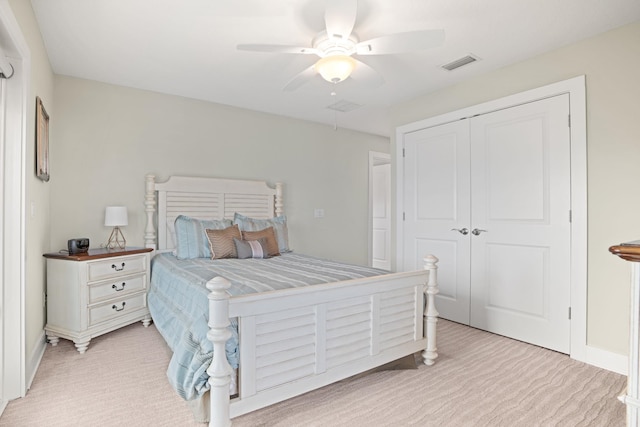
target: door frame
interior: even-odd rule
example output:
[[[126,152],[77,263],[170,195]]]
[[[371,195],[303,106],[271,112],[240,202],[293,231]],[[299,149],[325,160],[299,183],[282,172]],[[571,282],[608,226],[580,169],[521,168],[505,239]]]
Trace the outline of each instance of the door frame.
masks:
[[[391,155],[387,153],[373,151],[369,151],[368,168],[368,266],[372,267],[373,255],[372,247],[373,241],[373,199],[374,195],[373,186],[373,176],[374,166],[381,161],[391,163]],[[393,257],[393,250],[389,256]],[[391,232],[393,227],[391,225],[390,232]]]
[[[569,94],[571,123],[571,205],[572,212],[571,233],[571,321],[570,358],[589,363],[587,340],[587,149],[586,126],[586,79],[583,75],[552,84],[461,109],[408,124],[396,128],[396,150],[395,154],[396,182],[396,240],[395,265],[398,270],[404,264],[403,243],[403,217],[404,197],[403,190],[404,164],[403,160],[404,135],[423,129],[471,117],[567,93]]]
[[[26,329],[25,304],[25,264],[26,254],[25,250],[26,186],[25,168],[27,129],[27,113],[30,79],[30,51],[10,6],[7,0],[0,0],[0,41],[14,68],[14,75],[6,81],[5,127],[0,137],[0,142],[5,154],[2,165],[2,198],[0,205],[3,213],[4,231],[2,251],[0,253],[0,269],[2,276],[3,307],[0,313],[3,330],[2,334],[4,355],[1,368],[0,413],[4,408],[8,401],[26,395],[26,380],[25,333]]]

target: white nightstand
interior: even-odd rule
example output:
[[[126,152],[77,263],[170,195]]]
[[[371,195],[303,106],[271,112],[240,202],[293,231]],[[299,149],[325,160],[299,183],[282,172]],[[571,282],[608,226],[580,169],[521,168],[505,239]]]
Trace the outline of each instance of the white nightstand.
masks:
[[[73,255],[54,253],[43,254],[47,259],[47,322],[45,330],[49,342],[54,346],[59,342],[59,338],[71,339],[80,353],[85,353],[92,338],[141,320],[146,328],[152,321],[147,306],[147,294],[150,272],[150,248],[131,248],[118,250],[98,249],[90,249],[88,253]]]

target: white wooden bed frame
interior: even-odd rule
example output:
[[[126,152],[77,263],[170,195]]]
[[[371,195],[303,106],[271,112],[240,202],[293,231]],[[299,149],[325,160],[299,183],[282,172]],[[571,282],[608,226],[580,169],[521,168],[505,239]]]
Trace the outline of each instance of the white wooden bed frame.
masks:
[[[332,383],[420,351],[426,365],[432,365],[437,357],[436,336],[437,311],[433,302],[438,291],[436,276],[438,259],[430,255],[425,258],[424,270],[392,274],[313,286],[231,297],[226,290],[231,286],[226,279],[218,276],[209,282],[209,338],[213,343],[214,355],[208,370],[210,387],[210,426],[230,426],[232,418]],[[233,218],[235,212],[255,218],[269,218],[283,214],[283,186],[277,183],[274,190],[263,181],[253,181],[173,176],[163,183],[156,183],[154,175],[146,175],[145,209],[148,223],[145,229],[145,246],[159,250],[172,249],[167,224],[180,214],[209,219]],[[240,356],[238,380],[239,393],[237,398],[230,398],[229,392],[232,370],[226,359],[225,344],[231,335],[227,328],[232,317],[238,317]]]

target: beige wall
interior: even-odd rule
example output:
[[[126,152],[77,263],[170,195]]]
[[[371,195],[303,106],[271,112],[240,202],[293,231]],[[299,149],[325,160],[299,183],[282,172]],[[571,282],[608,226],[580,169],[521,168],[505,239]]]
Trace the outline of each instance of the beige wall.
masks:
[[[387,139],[346,130],[333,131],[330,127],[193,100],[53,75],[29,1],[9,0],[31,50],[31,85],[28,100],[27,141],[34,141],[35,96],[40,96],[51,116],[51,181],[43,184],[34,175],[34,143],[26,144],[26,212],[34,202],[34,216],[26,215],[27,258],[26,263],[26,353],[29,358],[41,336],[46,317],[41,302],[45,288],[43,252],[64,248],[69,237],[89,237],[94,246],[105,240],[110,230],[102,226],[105,205],[122,204],[129,206],[130,224],[123,230],[130,244],[142,245],[144,174],[153,172],[162,180],[173,174],[280,180],[285,182],[286,212],[290,218],[291,247],[304,253],[364,264],[367,260],[367,164],[368,150],[390,152]],[[589,205],[588,344],[622,354],[627,351],[628,281],[629,266],[606,252],[609,245],[640,237],[640,228],[636,220],[640,206],[640,196],[634,185],[640,178],[640,121],[638,115],[640,52],[640,22],[505,68],[397,106],[392,113],[393,125],[397,126],[583,74],[587,75],[588,165]],[[313,219],[313,208],[325,208],[325,219]]]
[[[94,248],[107,239],[110,229],[103,226],[105,205],[127,205],[129,212],[129,225],[123,229],[128,244],[142,245],[145,222],[143,199],[145,174],[154,173],[160,181],[172,175],[210,176],[285,182],[285,212],[288,216],[291,246],[295,251],[361,264],[367,264],[368,168],[368,150],[389,152],[389,139],[312,123],[194,100],[67,77],[55,76],[55,117],[51,118],[55,138],[51,151],[51,239],[52,249],[64,248],[69,237],[89,237]],[[325,218],[313,219],[314,208],[324,208]]]
[[[628,344],[629,264],[608,253],[608,247],[619,242],[640,239],[640,192],[636,189],[640,179],[640,85],[638,81],[640,66],[640,21],[598,36],[516,64],[396,106],[392,113],[392,124],[398,126],[581,75],[586,74],[588,159],[588,321],[587,328],[589,345],[622,354],[627,354]],[[391,149],[395,153],[395,141]]]
[[[43,297],[45,290],[45,264],[42,254],[49,251],[50,234],[49,208],[51,184],[43,182],[36,178],[35,171],[35,100],[37,95],[41,98],[49,115],[55,118],[56,114],[53,104],[53,75],[36,20],[29,1],[21,0],[10,0],[10,4],[31,53],[31,77],[26,109],[27,113],[26,131],[27,135],[26,157],[25,161],[27,217],[25,221],[26,227],[26,286],[25,299],[26,321],[26,356],[28,360],[38,355],[33,354],[43,336],[46,313],[43,304]],[[34,216],[29,215],[31,202],[34,206]]]

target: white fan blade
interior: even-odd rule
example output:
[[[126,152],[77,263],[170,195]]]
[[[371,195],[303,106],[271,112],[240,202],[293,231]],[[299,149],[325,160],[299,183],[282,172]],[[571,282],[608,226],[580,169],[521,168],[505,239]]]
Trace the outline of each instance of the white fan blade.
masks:
[[[326,0],[325,18],[325,22],[327,34],[330,37],[336,36],[344,39],[348,39],[352,31],[355,24],[357,12],[357,0]]]
[[[287,45],[269,44],[240,44],[236,46],[238,50],[250,51],[265,52],[285,53],[298,54],[318,54],[318,51],[316,49],[309,47],[304,47]]]
[[[356,53],[359,55],[375,55],[394,54],[424,50],[442,45],[444,41],[444,30],[424,30],[422,31],[415,31],[402,33],[398,33],[379,37],[358,43],[356,46]]]
[[[298,74],[291,80],[287,83],[283,89],[284,91],[289,92],[295,91],[297,89],[301,86],[309,82],[312,78],[316,76],[317,73],[314,67],[314,64]]]
[[[356,66],[350,77],[355,81],[363,84],[369,87],[376,87],[385,83],[384,79],[380,73],[370,66],[361,61],[356,59]]]

